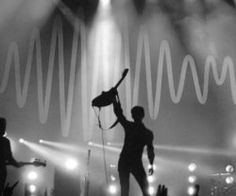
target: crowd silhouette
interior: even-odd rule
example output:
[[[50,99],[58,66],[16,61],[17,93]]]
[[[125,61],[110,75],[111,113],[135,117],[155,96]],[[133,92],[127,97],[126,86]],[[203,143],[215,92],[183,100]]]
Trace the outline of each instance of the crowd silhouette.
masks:
[[[3,196],[12,196],[14,191],[14,190],[18,184],[19,182],[20,181],[16,181],[11,187],[9,183],[8,182],[4,189],[3,194]]]

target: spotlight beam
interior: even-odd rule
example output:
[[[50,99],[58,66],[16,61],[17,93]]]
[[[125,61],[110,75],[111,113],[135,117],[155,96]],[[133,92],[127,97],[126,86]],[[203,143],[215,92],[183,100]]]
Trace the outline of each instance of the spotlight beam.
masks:
[[[198,147],[192,147],[174,146],[160,145],[156,145],[154,146],[156,150],[163,150],[184,153],[190,153],[203,154],[208,155],[231,156],[236,156],[236,154],[235,152],[231,150],[213,149],[206,149]]]
[[[113,147],[112,147],[108,145],[103,146],[102,144],[93,143],[89,143],[89,146],[98,148],[102,149],[103,147],[107,150],[117,153],[120,153],[121,152],[121,148]]]
[[[73,27],[74,27],[82,23],[82,21],[77,17],[76,16],[62,1],[56,2],[56,0],[52,0],[54,4],[56,4],[59,9],[64,16],[65,16],[68,21],[72,26]]]
[[[25,142],[23,144],[30,148],[33,152],[34,151],[42,156],[46,158],[47,161],[49,161],[55,165],[61,168],[65,169],[63,163],[67,160],[71,158],[68,154],[62,153],[58,151],[51,149],[47,147],[42,146],[38,144],[27,141],[23,141]],[[81,165],[80,170],[81,171],[86,171],[86,169],[85,167]]]
[[[87,151],[87,149],[86,148],[82,146],[78,146],[64,143],[58,142],[49,141],[43,140],[38,141],[42,144],[53,147],[64,150],[73,151],[71,152],[86,153]]]

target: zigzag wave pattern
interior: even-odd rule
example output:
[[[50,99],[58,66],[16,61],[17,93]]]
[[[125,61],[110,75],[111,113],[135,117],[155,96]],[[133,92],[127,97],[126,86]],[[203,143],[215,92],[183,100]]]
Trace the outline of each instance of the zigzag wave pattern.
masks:
[[[26,65],[24,73],[24,80],[21,79],[20,69],[21,69],[18,45],[14,42],[10,44],[7,55],[3,76],[0,85],[0,93],[4,93],[7,87],[11,68],[14,68],[15,74],[16,96],[17,104],[21,109],[25,106],[27,99],[29,83],[30,83],[31,71],[35,51],[37,78],[37,85],[38,103],[39,119],[41,123],[46,123],[48,118],[48,114],[50,106],[51,92],[53,79],[56,51],[58,51],[59,72],[59,96],[60,108],[61,128],[63,136],[68,136],[71,124],[71,120],[76,72],[76,63],[81,63],[81,84],[87,86],[86,54],[86,43],[85,45],[86,34],[85,27],[81,24],[74,28],[72,43],[70,72],[69,79],[67,101],[65,95],[64,57],[63,44],[63,35],[61,18],[57,18],[53,26],[50,47],[46,85],[46,90],[43,89],[42,57],[40,33],[38,29],[34,29],[31,36]],[[179,81],[176,89],[175,87],[170,46],[167,40],[163,40],[160,45],[159,56],[157,65],[151,65],[150,58],[150,46],[148,34],[144,27],[141,27],[138,42],[137,54],[134,77],[133,96],[132,105],[137,104],[138,100],[140,76],[142,53],[144,52],[146,75],[147,95],[149,115],[153,119],[158,118],[161,99],[163,72],[165,67],[167,70],[168,83],[171,100],[175,103],[179,103],[183,94],[187,70],[191,70],[192,77],[196,95],[200,104],[205,104],[208,97],[209,79],[212,72],[216,85],[223,85],[227,77],[227,73],[229,73],[230,82],[230,86],[233,103],[236,104],[236,92],[235,73],[233,60],[228,56],[224,58],[222,68],[220,73],[218,73],[216,59],[212,56],[208,56],[205,61],[203,86],[201,90],[195,61],[191,55],[186,55],[183,60]],[[153,96],[151,70],[152,66],[157,66],[155,99]],[[123,46],[125,49],[126,68],[130,66],[130,62],[128,40],[127,36],[123,41]],[[131,82],[129,77],[126,83],[126,95],[131,94]],[[88,99],[87,90],[82,93],[82,104],[88,104]],[[88,111],[83,107],[82,112],[87,116],[83,122],[85,129],[88,118]],[[127,97],[127,108],[131,108],[131,99]],[[79,37],[81,37],[80,47],[82,52],[79,54],[78,50],[79,44]],[[82,55],[81,62],[77,62],[78,55]]]

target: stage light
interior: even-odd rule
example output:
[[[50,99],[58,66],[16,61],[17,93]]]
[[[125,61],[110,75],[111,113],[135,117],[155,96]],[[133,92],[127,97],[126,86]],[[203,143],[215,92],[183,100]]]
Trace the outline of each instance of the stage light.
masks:
[[[233,184],[234,180],[234,177],[230,176],[228,176],[228,178],[227,176],[225,180],[226,184]]]
[[[35,185],[31,184],[30,186],[29,184],[29,189],[30,193],[35,193],[37,189]]]
[[[116,194],[118,191],[117,186],[115,184],[111,184],[110,186],[109,184],[108,191],[110,194]]]
[[[38,176],[37,172],[33,171],[30,171],[27,176],[28,179],[32,181],[35,181],[38,177]]]
[[[3,136],[4,137],[8,137],[6,136],[8,135],[6,131]]]
[[[90,146],[94,145],[93,144],[93,142],[89,141],[88,144]]]
[[[152,166],[153,168],[154,172],[157,168],[156,164],[151,165],[150,163],[148,166],[148,168],[149,170]]]
[[[235,172],[234,171],[234,166],[230,165],[228,165],[225,167],[225,171],[229,173]]]
[[[195,176],[189,176],[188,178],[188,182],[191,183],[195,183],[197,179],[197,177]]]
[[[75,170],[78,166],[78,161],[76,159],[72,158],[68,159],[67,158],[65,165],[65,167],[69,170]]]
[[[114,164],[110,164],[110,168],[116,168],[116,165]]]
[[[155,177],[152,175],[150,176],[148,176],[147,179],[149,183],[153,183],[155,181]]]
[[[155,188],[153,186],[149,186],[148,191],[149,194],[152,195],[155,193]]]
[[[189,186],[187,191],[188,195],[192,196],[193,195],[196,193],[196,190],[194,186]]]
[[[44,142],[41,138],[39,141],[39,143],[43,143]]]
[[[24,143],[26,141],[22,138],[20,138],[19,141],[20,143]]]
[[[116,180],[116,177],[112,175],[111,176],[111,180],[114,181]]]
[[[102,8],[109,8],[110,4],[110,0],[100,0],[100,5],[101,3]]]
[[[191,163],[190,165],[189,163],[188,169],[190,172],[194,172],[197,168],[197,165],[195,163]]]

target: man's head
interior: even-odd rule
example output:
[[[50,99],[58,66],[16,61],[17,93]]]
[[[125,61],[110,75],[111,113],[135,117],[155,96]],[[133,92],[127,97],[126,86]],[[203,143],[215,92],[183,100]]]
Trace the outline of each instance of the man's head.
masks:
[[[1,117],[0,118],[0,136],[3,136],[5,134],[6,126],[6,119]]]
[[[134,106],[131,110],[132,118],[133,118],[135,122],[139,122],[143,120],[141,119],[143,119],[145,114],[144,113],[144,108],[140,106]]]

